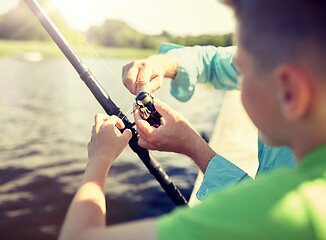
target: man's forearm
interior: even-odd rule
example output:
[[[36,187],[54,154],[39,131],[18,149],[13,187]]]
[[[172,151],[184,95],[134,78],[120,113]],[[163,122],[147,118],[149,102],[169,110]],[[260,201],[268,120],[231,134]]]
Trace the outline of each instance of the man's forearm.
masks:
[[[192,135],[194,136],[190,137],[189,138],[189,142],[187,142],[186,149],[184,153],[186,155],[191,158],[202,172],[205,173],[208,164],[213,157],[217,154],[198,133],[194,131]]]
[[[198,151],[195,151],[195,153],[191,158],[196,164],[201,171],[205,174],[207,167],[210,161],[216,154],[206,143],[207,146],[201,145],[203,146],[197,146]],[[199,151],[199,148],[201,148],[201,151]]]
[[[173,79],[177,73],[178,71],[178,64],[170,55],[166,54],[157,54],[159,55],[154,55],[149,57],[149,59],[152,63],[158,67],[160,66],[162,68],[164,75],[164,77]]]

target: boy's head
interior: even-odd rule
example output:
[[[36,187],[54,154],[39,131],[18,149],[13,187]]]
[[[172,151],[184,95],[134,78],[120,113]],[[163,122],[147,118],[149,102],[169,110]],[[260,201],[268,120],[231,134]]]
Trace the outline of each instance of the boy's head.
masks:
[[[295,139],[307,131],[313,130],[311,122],[318,121],[315,111],[324,113],[319,118],[326,117],[325,111],[320,106],[325,101],[326,89],[326,0],[222,0],[234,9],[237,22],[237,38],[238,52],[236,58],[240,74],[243,78],[242,95],[242,101],[250,117],[261,131],[266,142],[272,145],[295,145]],[[303,130],[303,125],[309,129]]]

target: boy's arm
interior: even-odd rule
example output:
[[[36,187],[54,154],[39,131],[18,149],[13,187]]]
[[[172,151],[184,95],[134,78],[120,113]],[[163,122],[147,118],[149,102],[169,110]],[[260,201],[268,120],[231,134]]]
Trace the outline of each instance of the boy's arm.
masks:
[[[142,239],[156,239],[155,224],[155,219],[138,222],[133,224],[127,224],[123,227],[118,225],[114,227],[107,228],[105,223],[106,213],[105,197],[104,193],[107,174],[114,160],[126,146],[131,136],[130,131],[126,130],[122,135],[118,136],[115,133],[114,128],[116,124],[119,128],[123,128],[123,124],[121,120],[116,117],[112,117],[102,114],[96,116],[96,122],[92,131],[92,138],[88,146],[89,159],[81,185],[77,191],[70,206],[59,237],[60,240],[70,239],[129,239],[138,236]]]
[[[105,219],[106,217],[106,211],[104,189],[106,179],[108,170],[106,165],[93,163],[92,159],[88,165],[85,172],[82,183],[77,192],[71,204],[60,235],[60,240],[87,239],[97,240],[102,239],[131,239],[136,236],[140,239],[156,239],[156,235],[155,226],[156,220],[152,219],[126,224],[117,225],[112,227],[106,227]]]

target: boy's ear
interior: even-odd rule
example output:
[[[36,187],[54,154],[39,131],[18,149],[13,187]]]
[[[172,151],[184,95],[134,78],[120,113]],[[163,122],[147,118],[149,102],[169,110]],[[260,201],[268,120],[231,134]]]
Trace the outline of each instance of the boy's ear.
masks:
[[[276,77],[278,85],[280,100],[279,98],[282,113],[285,119],[291,122],[295,121],[303,117],[307,112],[309,108],[311,102],[312,92],[311,84],[308,75],[301,69],[296,66],[287,65],[283,65],[276,70]]]

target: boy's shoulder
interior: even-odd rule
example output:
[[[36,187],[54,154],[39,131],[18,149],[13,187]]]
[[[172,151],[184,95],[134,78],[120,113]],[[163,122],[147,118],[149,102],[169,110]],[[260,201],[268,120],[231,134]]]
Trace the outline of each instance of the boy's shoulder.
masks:
[[[199,234],[205,237],[219,236],[223,239],[246,238],[246,236],[254,236],[255,238],[270,239],[309,239],[316,235],[326,237],[326,229],[320,227],[322,223],[326,223],[326,218],[320,210],[319,205],[314,202],[315,198],[309,195],[310,190],[317,187],[326,191],[326,147],[324,153],[314,154],[314,156],[293,169],[281,169],[269,174],[259,177],[256,181],[241,184],[221,192],[213,192],[199,205],[191,209],[179,209],[175,211],[170,215],[161,217],[158,222],[158,226],[159,232],[171,231],[173,232],[181,230],[180,234],[186,234],[190,239]],[[320,196],[319,201],[326,202],[326,196]]]

